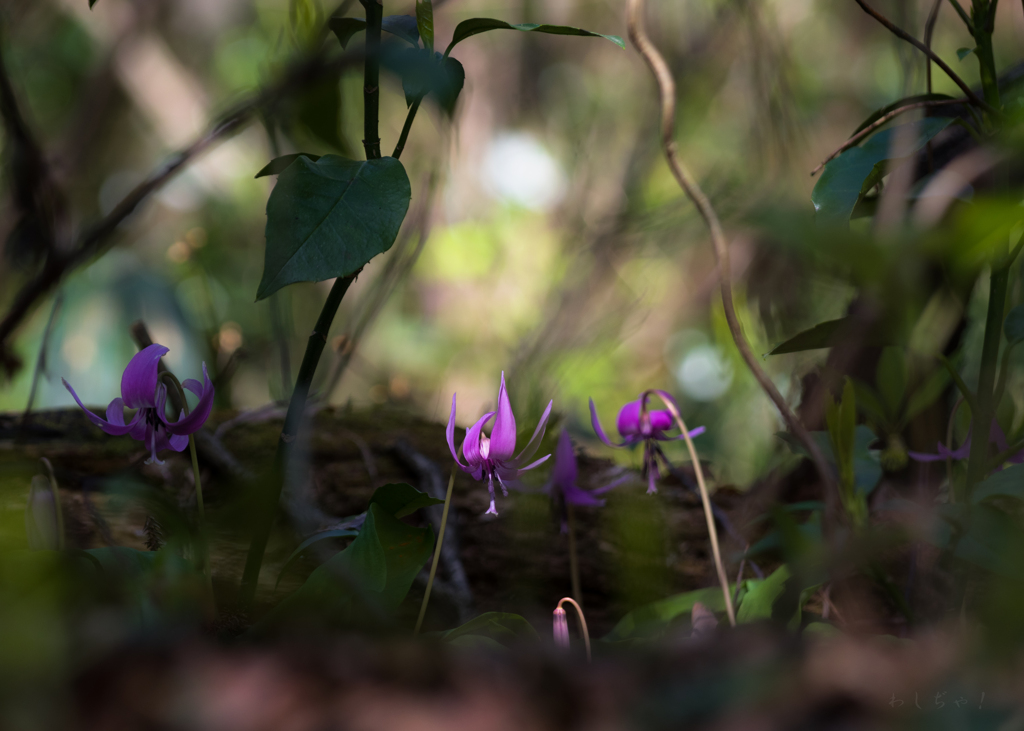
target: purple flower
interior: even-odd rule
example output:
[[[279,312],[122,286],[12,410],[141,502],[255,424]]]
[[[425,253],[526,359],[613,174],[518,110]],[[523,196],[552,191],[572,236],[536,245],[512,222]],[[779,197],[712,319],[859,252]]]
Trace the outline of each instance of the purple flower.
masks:
[[[933,454],[908,451],[908,455],[917,462],[925,462],[942,461],[947,459],[958,460],[968,459],[971,447],[973,425],[972,423],[965,440],[960,447],[954,450],[949,450],[942,442],[937,443],[937,454]],[[991,424],[989,442],[996,447],[997,453],[1002,454],[1009,448],[1005,434],[994,418]],[[1008,457],[1006,461],[1017,464],[1024,463],[1024,450]],[[1001,470],[1003,465],[997,465],[996,471]]]
[[[576,483],[578,472],[577,462],[570,437],[567,431],[562,430],[555,452],[555,461],[550,480],[543,491],[552,496],[556,502],[558,509],[562,514],[562,533],[567,532],[567,520],[566,505],[597,507],[602,507],[606,502],[596,497],[629,480],[629,475],[602,487],[590,490],[579,487]]]
[[[494,480],[498,479],[503,495],[508,496],[507,487],[517,487],[516,481],[522,473],[535,467],[548,459],[550,454],[526,466],[521,466],[535,454],[542,439],[553,402],[549,402],[529,442],[519,455],[513,458],[516,442],[516,423],[506,390],[504,376],[502,372],[498,401],[498,411],[490,437],[482,433],[483,427],[495,416],[495,412],[488,412],[467,430],[462,446],[462,452],[468,464],[461,464],[454,443],[456,408],[456,395],[453,394],[452,406],[446,431],[447,441],[453,457],[460,468],[477,480],[487,478],[491,504],[485,514],[496,514]]]
[[[643,410],[641,401],[645,400],[643,394],[640,399],[625,404],[620,410],[617,420],[617,428],[623,439],[622,443],[615,444],[609,440],[601,427],[593,400],[589,400],[593,427],[598,438],[606,445],[617,448],[634,446],[643,442],[644,448],[642,474],[648,481],[648,494],[657,493],[655,481],[660,478],[658,458],[668,467],[668,461],[657,442],[684,439],[683,435],[669,436],[664,433],[674,427],[674,420],[671,412],[667,410]],[[675,406],[675,400],[664,391],[652,391],[668,402]],[[705,432],[705,427],[701,426],[689,431],[691,439]]]
[[[187,417],[182,410],[177,421],[167,421],[165,414],[167,387],[158,382],[158,362],[170,349],[158,344],[153,344],[136,353],[124,370],[121,385],[121,398],[115,398],[108,406],[105,420],[87,409],[67,381],[61,380],[92,423],[108,434],[118,436],[127,434],[136,440],[144,442],[150,451],[150,457],[145,463],[163,464],[156,456],[158,451],[170,448],[180,453],[188,446],[188,435],[200,429],[210,414],[215,391],[203,363],[204,384],[192,379],[185,380],[181,385],[199,397],[199,402]],[[124,407],[138,409],[129,423],[125,422]]]

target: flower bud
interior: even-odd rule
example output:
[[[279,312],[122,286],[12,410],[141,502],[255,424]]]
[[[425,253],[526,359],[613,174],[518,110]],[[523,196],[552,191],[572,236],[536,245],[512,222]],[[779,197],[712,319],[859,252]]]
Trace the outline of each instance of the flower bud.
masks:
[[[568,649],[570,645],[566,612],[560,605],[553,611],[553,633],[555,644],[560,648]]]
[[[60,546],[60,529],[57,512],[59,508],[56,504],[49,480],[41,475],[37,475],[32,478],[31,486],[26,507],[25,518],[26,530],[29,548],[35,550],[58,550]]]

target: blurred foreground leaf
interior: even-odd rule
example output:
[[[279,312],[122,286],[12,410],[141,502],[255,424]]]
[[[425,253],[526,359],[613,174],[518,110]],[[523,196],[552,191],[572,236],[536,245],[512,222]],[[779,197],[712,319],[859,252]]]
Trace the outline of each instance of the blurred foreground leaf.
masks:
[[[382,31],[390,33],[406,41],[414,46],[418,45],[419,37],[416,18],[405,15],[392,15],[383,17],[381,27]],[[328,26],[338,39],[343,49],[346,48],[352,37],[357,33],[365,30],[366,22],[363,18],[332,17],[328,22]]]
[[[489,640],[500,646],[508,646],[520,640],[533,641],[540,640],[537,632],[525,618],[517,614],[500,612],[487,612],[454,629],[445,632],[440,635],[444,641],[459,644],[480,644],[479,640]]]
[[[313,282],[352,275],[377,255],[389,249],[394,242],[409,206],[411,191],[409,180],[399,160],[389,157],[361,162],[329,154],[314,162],[301,156],[282,171],[267,204],[265,269],[255,299],[261,300],[288,284],[304,281]]]
[[[603,641],[618,642],[628,640],[639,640],[660,638],[681,618],[689,619],[694,605],[699,602],[712,611],[725,612],[724,598],[720,587],[710,587],[676,595],[638,608],[626,614],[603,639]]]
[[[601,37],[611,41],[621,48],[625,47],[622,39],[618,36],[601,34],[574,27],[553,25],[540,25],[531,23],[517,24],[511,24],[501,20],[486,18],[474,18],[460,22],[455,30],[452,40],[445,51],[445,55],[449,54],[456,44],[467,38],[477,34],[496,29],[508,29],[526,32],[534,32],[559,35]]]

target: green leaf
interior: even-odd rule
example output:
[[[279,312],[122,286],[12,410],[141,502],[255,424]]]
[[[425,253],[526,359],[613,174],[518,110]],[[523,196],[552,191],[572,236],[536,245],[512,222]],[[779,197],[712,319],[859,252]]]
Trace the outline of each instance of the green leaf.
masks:
[[[416,0],[416,23],[419,35],[423,42],[423,46],[427,50],[433,53],[434,45],[433,9],[431,0]]]
[[[265,270],[255,299],[261,300],[288,284],[304,281],[314,282],[354,274],[375,256],[389,249],[394,242],[409,206],[411,191],[409,180],[401,162],[391,157],[362,161],[327,155],[314,162],[300,156],[281,173],[267,205]]]
[[[788,566],[784,564],[764,580],[748,580],[748,589],[738,609],[737,618],[737,623],[747,623],[772,618],[772,607],[776,600],[782,595],[786,583],[792,576]]]
[[[1024,305],[1017,305],[1010,310],[1005,319],[1003,327],[1004,333],[1008,343],[1012,345],[1019,343],[1024,340]]]
[[[428,96],[440,106],[449,116],[453,114],[458,97],[464,85],[465,73],[462,64],[456,59],[422,49],[403,49],[402,53],[392,58],[385,58],[385,64],[401,77],[408,107],[417,100]]]
[[[962,48],[957,49],[956,53],[959,60],[962,61],[968,56],[976,52],[975,48],[962,47]]]
[[[874,389],[862,381],[854,380],[854,384],[857,406],[878,428],[884,431],[889,431],[891,422],[885,408],[882,404],[881,398]]]
[[[963,560],[968,561],[993,573],[1018,580],[1024,579],[1024,569],[1018,559],[1024,547],[1019,523],[1008,514],[989,505],[974,505],[969,514],[966,532],[956,543],[954,555]]]
[[[672,596],[635,609],[625,615],[602,640],[613,642],[640,639],[654,639],[662,637],[678,618],[683,617],[688,619],[695,603],[700,602],[710,610],[721,612],[725,611],[724,598],[720,587],[709,587]]]
[[[254,178],[258,178],[271,175],[277,175],[284,171],[287,167],[299,157],[305,157],[314,162],[318,160],[320,156],[307,153],[294,153],[282,156],[273,159],[256,174]]]
[[[478,616],[457,628],[442,633],[441,638],[447,642],[451,642],[469,637],[486,638],[496,642],[501,646],[509,646],[520,640],[539,641],[539,637],[536,631],[526,619],[519,615],[511,613],[495,612],[488,612]]]
[[[314,534],[305,539],[293,552],[288,558],[280,570],[275,586],[277,588],[286,572],[292,565],[308,547],[317,542],[326,539],[358,536],[359,527],[348,527],[321,531]]]
[[[395,518],[400,518],[408,516],[420,508],[443,504],[444,500],[435,498],[404,483],[390,483],[376,489],[370,501],[371,505],[377,504]]]
[[[848,323],[848,318],[841,318],[836,320],[828,321],[819,324],[794,336],[774,347],[767,355],[777,355],[831,347],[839,342],[837,337],[840,332]]]
[[[888,173],[893,139],[904,130],[909,130],[913,139],[905,153],[909,158],[952,122],[953,118],[931,117],[917,122],[896,126],[874,134],[861,146],[848,149],[827,164],[813,190],[811,196],[818,222],[828,224],[847,224],[859,199]]]
[[[887,114],[901,107],[921,102],[932,101],[952,100],[954,97],[945,94],[933,93],[928,94],[923,94],[906,97],[875,111],[858,126],[851,136],[853,136],[865,129]]]
[[[541,25],[529,23],[523,24],[511,24],[501,20],[485,18],[474,18],[460,22],[455,30],[452,40],[445,51],[445,55],[449,54],[456,44],[471,36],[491,30],[504,29],[560,35],[600,37],[605,38],[621,48],[625,47],[621,38],[613,35],[606,35],[568,26],[546,25]]]
[[[95,4],[96,4],[97,0],[89,0],[88,4],[90,9],[92,9]]]
[[[876,369],[876,385],[881,395],[888,414],[892,420],[896,419],[905,396],[907,377],[906,365],[902,350],[894,347],[889,347],[882,350]]]
[[[419,38],[416,19],[407,15],[392,15],[383,17],[381,27],[383,31],[399,37],[414,46],[418,46]],[[344,50],[355,34],[365,30],[366,24],[365,19],[332,17],[328,22],[328,26],[335,34]]]
[[[971,503],[978,504],[987,499],[994,497],[1009,497],[1024,501],[1024,464],[1017,464],[992,474],[974,487],[971,497]]]

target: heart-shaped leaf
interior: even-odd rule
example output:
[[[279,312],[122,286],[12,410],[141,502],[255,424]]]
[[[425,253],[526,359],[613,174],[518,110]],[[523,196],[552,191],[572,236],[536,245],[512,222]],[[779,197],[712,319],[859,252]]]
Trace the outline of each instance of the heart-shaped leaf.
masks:
[[[953,121],[953,117],[931,117],[920,121],[889,128],[872,136],[861,146],[848,149],[827,164],[812,192],[812,199],[819,223],[846,225],[859,199],[885,176],[889,168],[888,162],[897,158],[891,157],[894,137],[909,132],[910,143],[902,152],[904,159],[913,155]]]
[[[455,29],[452,40],[446,50],[444,55],[448,55],[456,44],[467,38],[480,33],[498,29],[505,29],[558,35],[600,37],[604,38],[614,43],[621,48],[625,47],[621,37],[597,33],[574,27],[553,25],[541,25],[529,23],[519,24],[511,24],[501,20],[486,18],[474,18],[460,22]]]
[[[1005,319],[1003,328],[1005,336],[1009,344],[1014,345],[1024,340],[1024,305],[1018,305],[1010,310]]]
[[[411,196],[409,179],[400,161],[390,157],[364,161],[356,161],[328,154],[314,162],[301,155],[281,172],[267,205],[265,266],[256,299],[261,300],[288,284],[305,281],[313,282],[352,275],[373,258],[392,247],[408,208]]]
[[[397,54],[385,54],[383,61],[386,67],[401,77],[408,107],[423,97],[429,97],[439,105],[449,116],[453,114],[458,97],[464,85],[465,73],[462,64],[452,57],[446,57],[437,52],[408,48]]]
[[[376,489],[369,503],[379,505],[390,514],[397,518],[402,518],[411,514],[420,508],[444,503],[444,500],[435,498],[404,483],[390,483]]]

